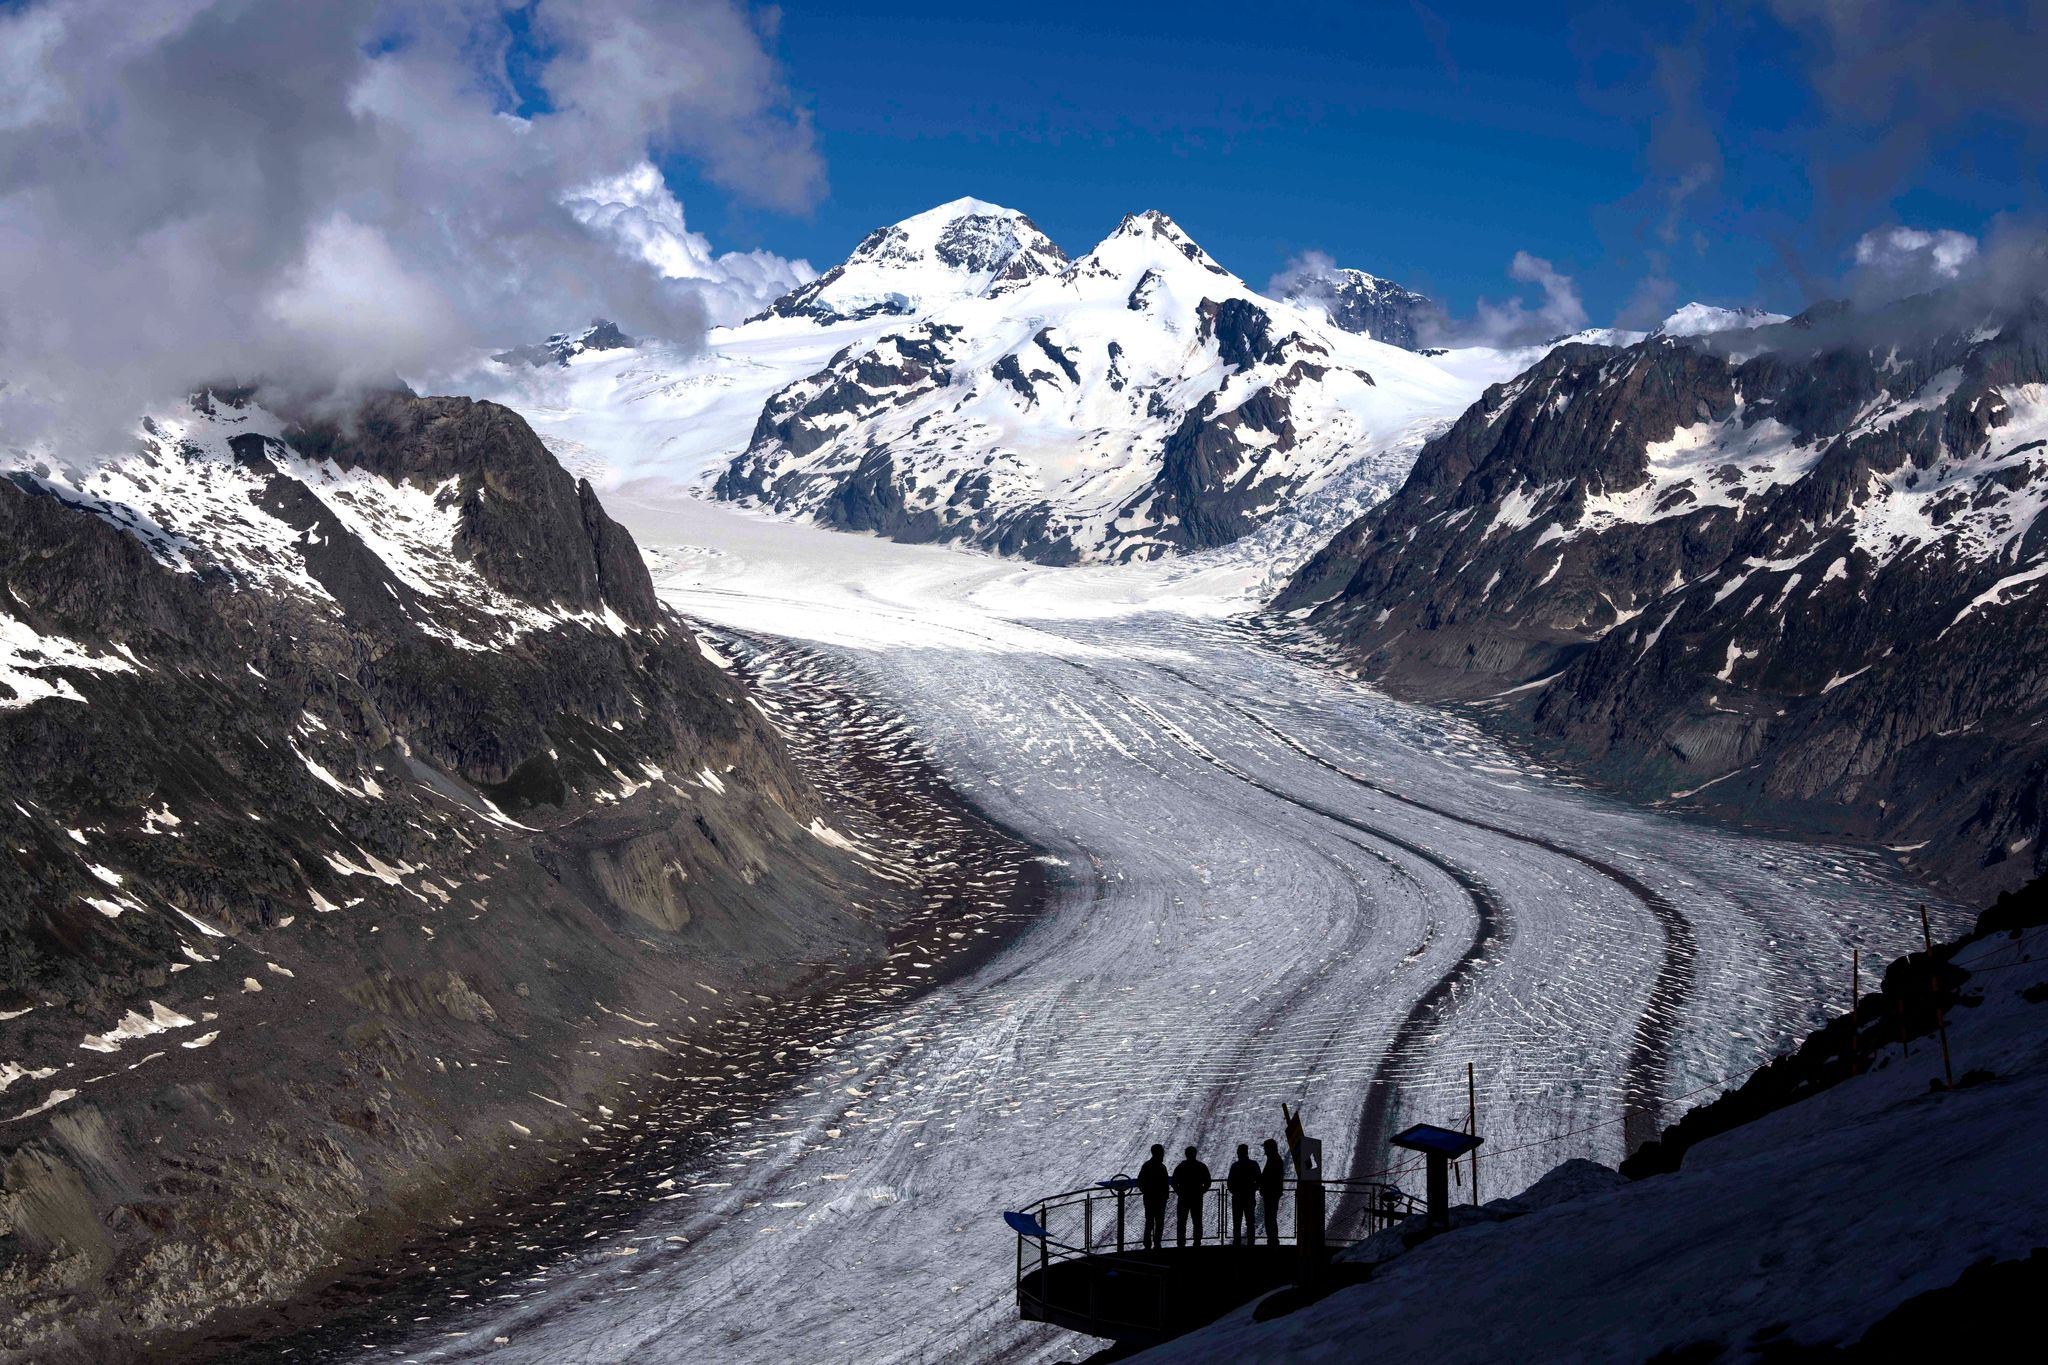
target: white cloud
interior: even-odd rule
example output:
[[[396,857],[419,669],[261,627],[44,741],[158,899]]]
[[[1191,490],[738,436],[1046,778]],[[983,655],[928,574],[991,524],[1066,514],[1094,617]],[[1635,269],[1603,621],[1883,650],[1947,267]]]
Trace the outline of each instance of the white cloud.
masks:
[[[374,369],[386,353],[433,356],[461,345],[464,334],[458,312],[433,281],[409,267],[377,228],[358,223],[342,213],[311,229],[303,255],[281,274],[267,302],[269,314],[297,345],[299,363],[294,368],[343,382],[387,379],[392,371]]]
[[[541,79],[556,106],[601,127],[641,129],[654,152],[691,155],[715,183],[744,188],[757,200],[786,210],[807,207],[816,195],[823,176],[805,112],[792,107],[780,74],[747,7],[725,0],[542,0],[536,11],[536,30],[556,51]]]
[[[1333,257],[1326,252],[1311,249],[1292,255],[1280,271],[1269,279],[1265,291],[1269,297],[1278,298],[1296,297],[1313,302],[1325,300],[1330,294],[1338,268]]]
[[[530,14],[540,47],[539,107],[523,118],[507,66],[510,38],[496,0],[35,0],[0,13],[0,446],[28,441],[37,423],[90,411],[114,434],[140,411],[212,378],[273,376],[310,386],[399,373],[428,382],[453,351],[523,342],[604,313],[631,331],[693,343],[708,322],[773,296],[809,270],[765,253],[715,253],[652,168],[660,157],[684,156],[710,181],[771,208],[801,206],[822,189],[815,141],[748,9],[735,0],[538,0]],[[633,195],[593,202],[593,185],[624,183]]]
[[[1957,280],[1978,256],[1979,239],[1959,231],[1944,229],[1929,231],[1899,225],[1866,232],[1855,244],[1854,258],[1859,272],[1910,293],[1939,286]]]
[[[736,322],[816,275],[807,261],[793,261],[762,251],[715,253],[706,236],[687,229],[683,207],[654,165],[644,161],[625,173],[596,180],[567,192],[562,201],[580,224],[613,242],[623,253],[648,265],[663,279],[694,282],[704,289],[710,321],[721,325]]]
[[[1542,297],[1534,306],[1520,296],[1501,303],[1481,299],[1473,319],[1464,323],[1446,323],[1434,342],[1448,345],[1510,347],[1541,343],[1585,328],[1588,317],[1574,280],[1561,272],[1548,260],[1519,249],[1511,260],[1507,274],[1519,283],[1537,285]]]

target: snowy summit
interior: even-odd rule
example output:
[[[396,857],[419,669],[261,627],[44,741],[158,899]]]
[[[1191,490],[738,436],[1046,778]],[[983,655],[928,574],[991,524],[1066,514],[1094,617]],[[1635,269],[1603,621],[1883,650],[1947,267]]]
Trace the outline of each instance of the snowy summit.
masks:
[[[802,316],[829,323],[875,316],[914,314],[958,299],[995,295],[1054,272],[1066,264],[1067,257],[1030,219],[1018,211],[964,196],[870,233],[844,262],[778,300],[756,318]]]
[[[1426,296],[1362,270],[1336,267],[1318,259],[1282,274],[1268,290],[1277,297],[1307,309],[1318,309],[1335,327],[1408,349],[1420,347],[1419,325],[1434,306]]]
[[[961,541],[1048,562],[1143,559],[1232,542],[1338,471],[1385,457],[1423,426],[1447,421],[1476,395],[1480,385],[1414,354],[1333,325],[1325,308],[1301,308],[1257,294],[1158,210],[1129,215],[1088,253],[1069,262],[1022,217],[967,200],[873,232],[846,263],[776,304],[773,315],[845,319],[952,292],[953,299],[844,352],[770,398],[746,444],[717,483],[719,496],[806,514],[828,525],[909,539]]]
[[[1695,301],[1676,310],[1655,328],[1653,334],[1672,336],[1694,336],[1778,324],[1788,320],[1788,315],[1772,312],[1753,306],[1734,308],[1719,307]]]

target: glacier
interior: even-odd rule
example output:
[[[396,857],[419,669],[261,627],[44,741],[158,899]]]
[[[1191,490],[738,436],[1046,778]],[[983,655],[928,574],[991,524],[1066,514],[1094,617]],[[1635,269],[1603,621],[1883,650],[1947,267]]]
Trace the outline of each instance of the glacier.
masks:
[[[878,988],[779,1045],[789,1078],[753,1111],[728,1114],[676,1162],[626,1166],[589,1208],[559,1209],[527,1272],[484,1288],[419,1272],[417,1307],[324,1340],[339,1356],[378,1343],[416,1360],[1052,1360],[1090,1349],[1080,1338],[1016,1320],[1004,1208],[1134,1167],[1151,1141],[1222,1148],[1278,1133],[1281,1102],[1302,1105],[1335,1164],[1360,1174],[1389,1165],[1384,1139],[1400,1123],[1463,1122],[1466,1062],[1475,1065],[1488,1195],[1509,1194],[1571,1156],[1616,1162],[1629,1139],[1738,1077],[1839,1006],[1853,949],[1883,961],[1917,938],[1916,891],[1876,852],[1769,841],[1629,807],[1517,756],[1456,715],[1390,701],[1246,614],[1270,570],[1248,555],[1194,556],[1165,565],[1057,570],[837,533],[683,496],[614,494],[608,503],[648,550],[662,596],[708,629],[721,656],[756,669],[766,692],[827,676],[893,716],[983,810],[1041,848],[1051,874],[1048,905],[974,968],[917,992]],[[703,1117],[678,1095],[676,1131]]]

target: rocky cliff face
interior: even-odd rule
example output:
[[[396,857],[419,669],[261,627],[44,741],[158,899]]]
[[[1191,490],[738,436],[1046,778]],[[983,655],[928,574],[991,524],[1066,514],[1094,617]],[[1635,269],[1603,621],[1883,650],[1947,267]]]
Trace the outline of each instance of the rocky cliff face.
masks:
[[[2048,655],[2039,627],[2048,535],[2038,516],[2048,491],[2048,308],[2039,299],[1992,309],[1926,296],[1875,313],[1824,307],[1785,324],[1682,341],[1658,336],[1625,348],[1567,345],[1484,397],[1423,452],[1402,491],[1351,527],[1299,574],[1278,603],[1336,640],[1371,674],[1415,696],[1482,700],[1640,795],[1898,844],[1927,872],[1973,892],[2011,885],[2041,871]]]
[[[895,892],[818,831],[827,813],[737,682],[657,600],[632,540],[509,411],[487,403],[386,393],[339,418],[290,420],[218,391],[148,425],[139,450],[76,475],[42,464],[0,479],[0,1328],[0,1351],[106,1358],[223,1308],[284,1293],[314,1272],[518,1178],[606,1092],[668,1052],[660,1037],[715,1022],[717,989],[778,990],[818,963],[870,951]]]
[[[1161,213],[1132,215],[1090,253],[1072,262],[1044,251],[981,251],[967,262],[995,282],[876,335],[862,336],[766,401],[746,447],[717,480],[717,495],[807,515],[827,525],[910,540],[959,542],[1051,563],[1140,560],[1234,541],[1337,472],[1380,461],[1390,482],[1402,460],[1388,453],[1420,424],[1445,421],[1477,390],[1420,357],[1334,328],[1322,317],[1255,294]],[[848,294],[831,319],[869,297],[938,297],[938,291],[885,282],[929,275],[919,254],[885,278],[888,251],[943,232],[918,219],[863,245],[843,275],[830,271],[817,285]],[[800,289],[777,307],[785,316],[811,315],[819,302]]]

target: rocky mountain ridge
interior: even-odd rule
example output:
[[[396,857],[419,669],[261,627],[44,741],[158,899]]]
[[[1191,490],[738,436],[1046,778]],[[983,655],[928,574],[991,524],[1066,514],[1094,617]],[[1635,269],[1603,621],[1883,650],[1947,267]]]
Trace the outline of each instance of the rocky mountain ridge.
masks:
[[[0,481],[0,1072],[0,1354],[109,1359],[224,1308],[278,1296],[327,1266],[526,1176],[617,1085],[715,1021],[717,992],[793,988],[820,963],[875,952],[907,878],[884,879],[846,837],[740,684],[658,600],[632,539],[509,410],[487,403],[389,392],[342,413],[278,415],[244,392],[215,390],[146,423],[137,450],[77,472],[31,460]]]
[[[1511,382],[1494,386],[1419,457],[1405,487],[1346,531],[1296,577],[1277,604],[1333,639],[1370,675],[1409,695],[1478,701],[1635,794],[1776,823],[1893,843],[1922,871],[1967,891],[1998,890],[2040,871],[2047,753],[2038,731],[2048,690],[2038,591],[2048,575],[2048,528],[2038,524],[2048,457],[2048,304],[2030,298],[1991,309],[1927,295],[1877,311],[1824,306],[1781,325],[1691,339],[1653,337],[1626,347],[1563,345]]]

